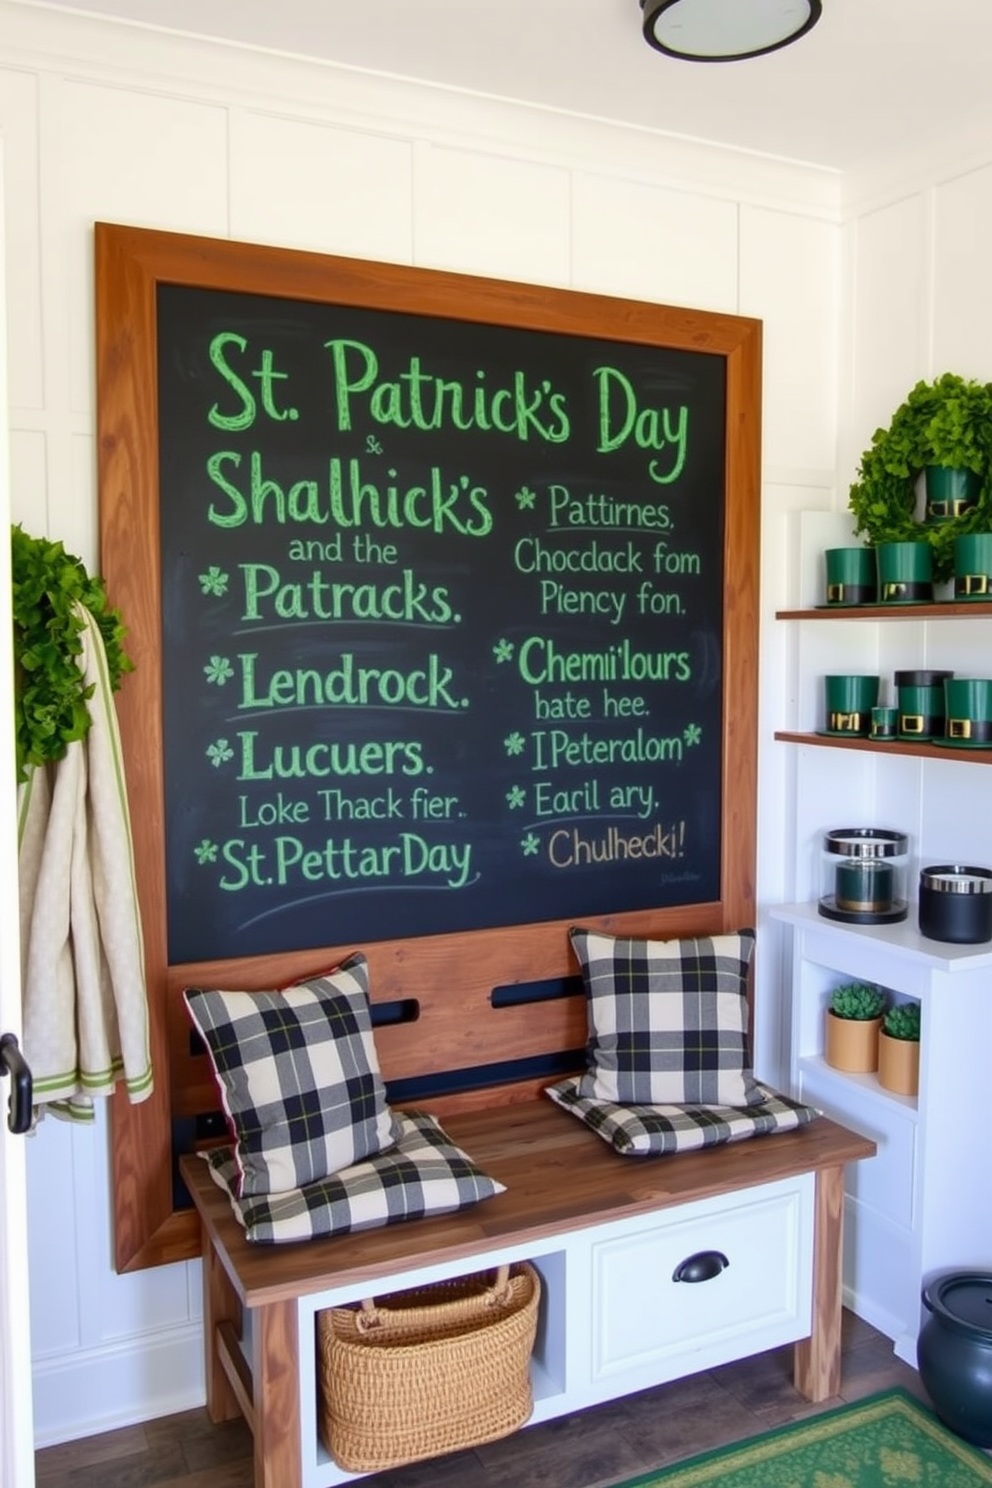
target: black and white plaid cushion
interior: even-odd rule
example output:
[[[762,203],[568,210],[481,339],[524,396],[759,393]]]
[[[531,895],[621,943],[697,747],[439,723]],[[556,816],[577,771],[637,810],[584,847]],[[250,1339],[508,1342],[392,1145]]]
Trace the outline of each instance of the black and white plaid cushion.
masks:
[[[571,1078],[546,1089],[547,1096],[582,1121],[624,1156],[663,1155],[742,1140],[748,1137],[791,1129],[811,1122],[819,1113],[815,1108],[789,1099],[756,1082],[754,1103],[744,1107],[689,1105],[628,1106],[585,1098],[579,1094],[579,1079]]]
[[[454,1145],[434,1118],[423,1112],[396,1112],[397,1141],[390,1150],[320,1181],[283,1194],[238,1199],[234,1190],[237,1172],[230,1148],[220,1148],[201,1154],[209,1163],[213,1179],[228,1193],[235,1213],[251,1242],[280,1243],[385,1226],[392,1222],[454,1211],[503,1192],[505,1187],[482,1172],[461,1149]]]
[[[187,989],[184,995],[189,1011],[207,1046],[235,1144],[238,1194],[245,1197],[296,1190],[391,1146],[395,1138],[394,1120],[381,1079],[369,1012],[366,957],[356,952],[334,971],[279,991],[257,992]]]
[[[752,930],[695,939],[660,941],[615,937],[574,926],[569,935],[583,972],[588,1018],[587,1069],[579,1084],[582,1097],[626,1105],[663,1105],[748,1106],[754,1102],[755,1083],[748,1064],[746,980],[755,935]]]

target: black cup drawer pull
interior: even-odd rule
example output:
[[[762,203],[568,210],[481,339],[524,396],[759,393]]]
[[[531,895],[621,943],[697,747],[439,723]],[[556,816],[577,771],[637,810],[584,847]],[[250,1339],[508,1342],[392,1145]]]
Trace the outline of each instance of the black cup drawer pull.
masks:
[[[720,1251],[701,1251],[686,1258],[675,1269],[672,1279],[675,1282],[698,1283],[713,1279],[729,1266],[729,1259]]]

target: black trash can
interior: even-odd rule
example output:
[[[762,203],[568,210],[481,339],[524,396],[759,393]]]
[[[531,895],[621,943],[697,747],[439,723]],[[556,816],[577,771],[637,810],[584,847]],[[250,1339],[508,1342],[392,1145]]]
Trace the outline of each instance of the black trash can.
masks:
[[[992,1447],[992,1272],[959,1270],[940,1273],[923,1289],[922,1298],[928,1313],[918,1340],[917,1355],[921,1378],[939,1418],[958,1436],[980,1447]]]

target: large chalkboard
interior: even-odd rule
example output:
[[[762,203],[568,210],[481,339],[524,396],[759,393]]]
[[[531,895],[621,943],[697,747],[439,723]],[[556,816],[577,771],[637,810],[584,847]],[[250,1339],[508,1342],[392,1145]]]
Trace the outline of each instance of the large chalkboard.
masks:
[[[725,366],[713,355],[331,304],[319,305],[165,284],[158,289],[158,375],[168,948],[173,963],[720,899]]]
[[[761,326],[754,320],[590,294],[97,223],[95,253],[101,567],[136,664],[118,696],[146,959],[155,1090],[141,1105],[113,1102],[114,1256],[122,1271],[196,1254],[196,1216],[174,1208],[173,1150],[217,1105],[206,1062],[193,1050],[180,992],[188,985],[281,986],[362,947],[369,960],[381,1070],[390,1083],[457,1072],[441,1110],[472,1103],[491,1066],[544,1069],[555,1052],[574,1059],[586,1032],[581,996],[543,994],[576,979],[566,929],[576,921],[625,934],[704,934],[754,923]]]

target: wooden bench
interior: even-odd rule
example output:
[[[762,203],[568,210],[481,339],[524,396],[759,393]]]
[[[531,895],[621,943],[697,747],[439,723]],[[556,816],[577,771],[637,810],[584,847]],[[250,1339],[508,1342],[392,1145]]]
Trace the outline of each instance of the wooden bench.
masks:
[[[545,1078],[413,1102],[440,1115],[447,1133],[507,1191],[459,1213],[301,1244],[262,1246],[248,1244],[227,1200],[198,1156],[186,1155],[179,1165],[201,1221],[207,1396],[210,1418],[220,1422],[242,1412],[254,1432],[256,1488],[325,1488],[350,1479],[328,1456],[318,1439],[315,1316],[322,1308],[520,1259],[532,1259],[543,1280],[542,1314],[534,1360],[535,1422],[787,1343],[795,1343],[794,1384],[811,1401],[827,1399],[840,1391],[841,1259],[844,1165],[872,1155],[875,1144],[822,1117],[797,1130],[670,1158],[624,1158],[539,1092]],[[586,1034],[583,998],[575,995],[494,1008],[493,981],[521,979],[522,960],[507,956],[507,932],[485,932],[474,945],[493,959],[461,967],[454,998],[451,964],[440,979],[431,940],[369,948],[374,1002],[413,998],[419,1006],[414,1021],[376,1031],[386,1081],[422,1069],[465,1068],[551,1049],[581,1049]],[[704,1285],[675,1286],[672,1271],[686,1256],[711,1249],[725,1253],[730,1265]],[[514,944],[541,945],[540,926],[514,932]],[[537,976],[561,972],[560,941],[546,973],[537,958]]]

